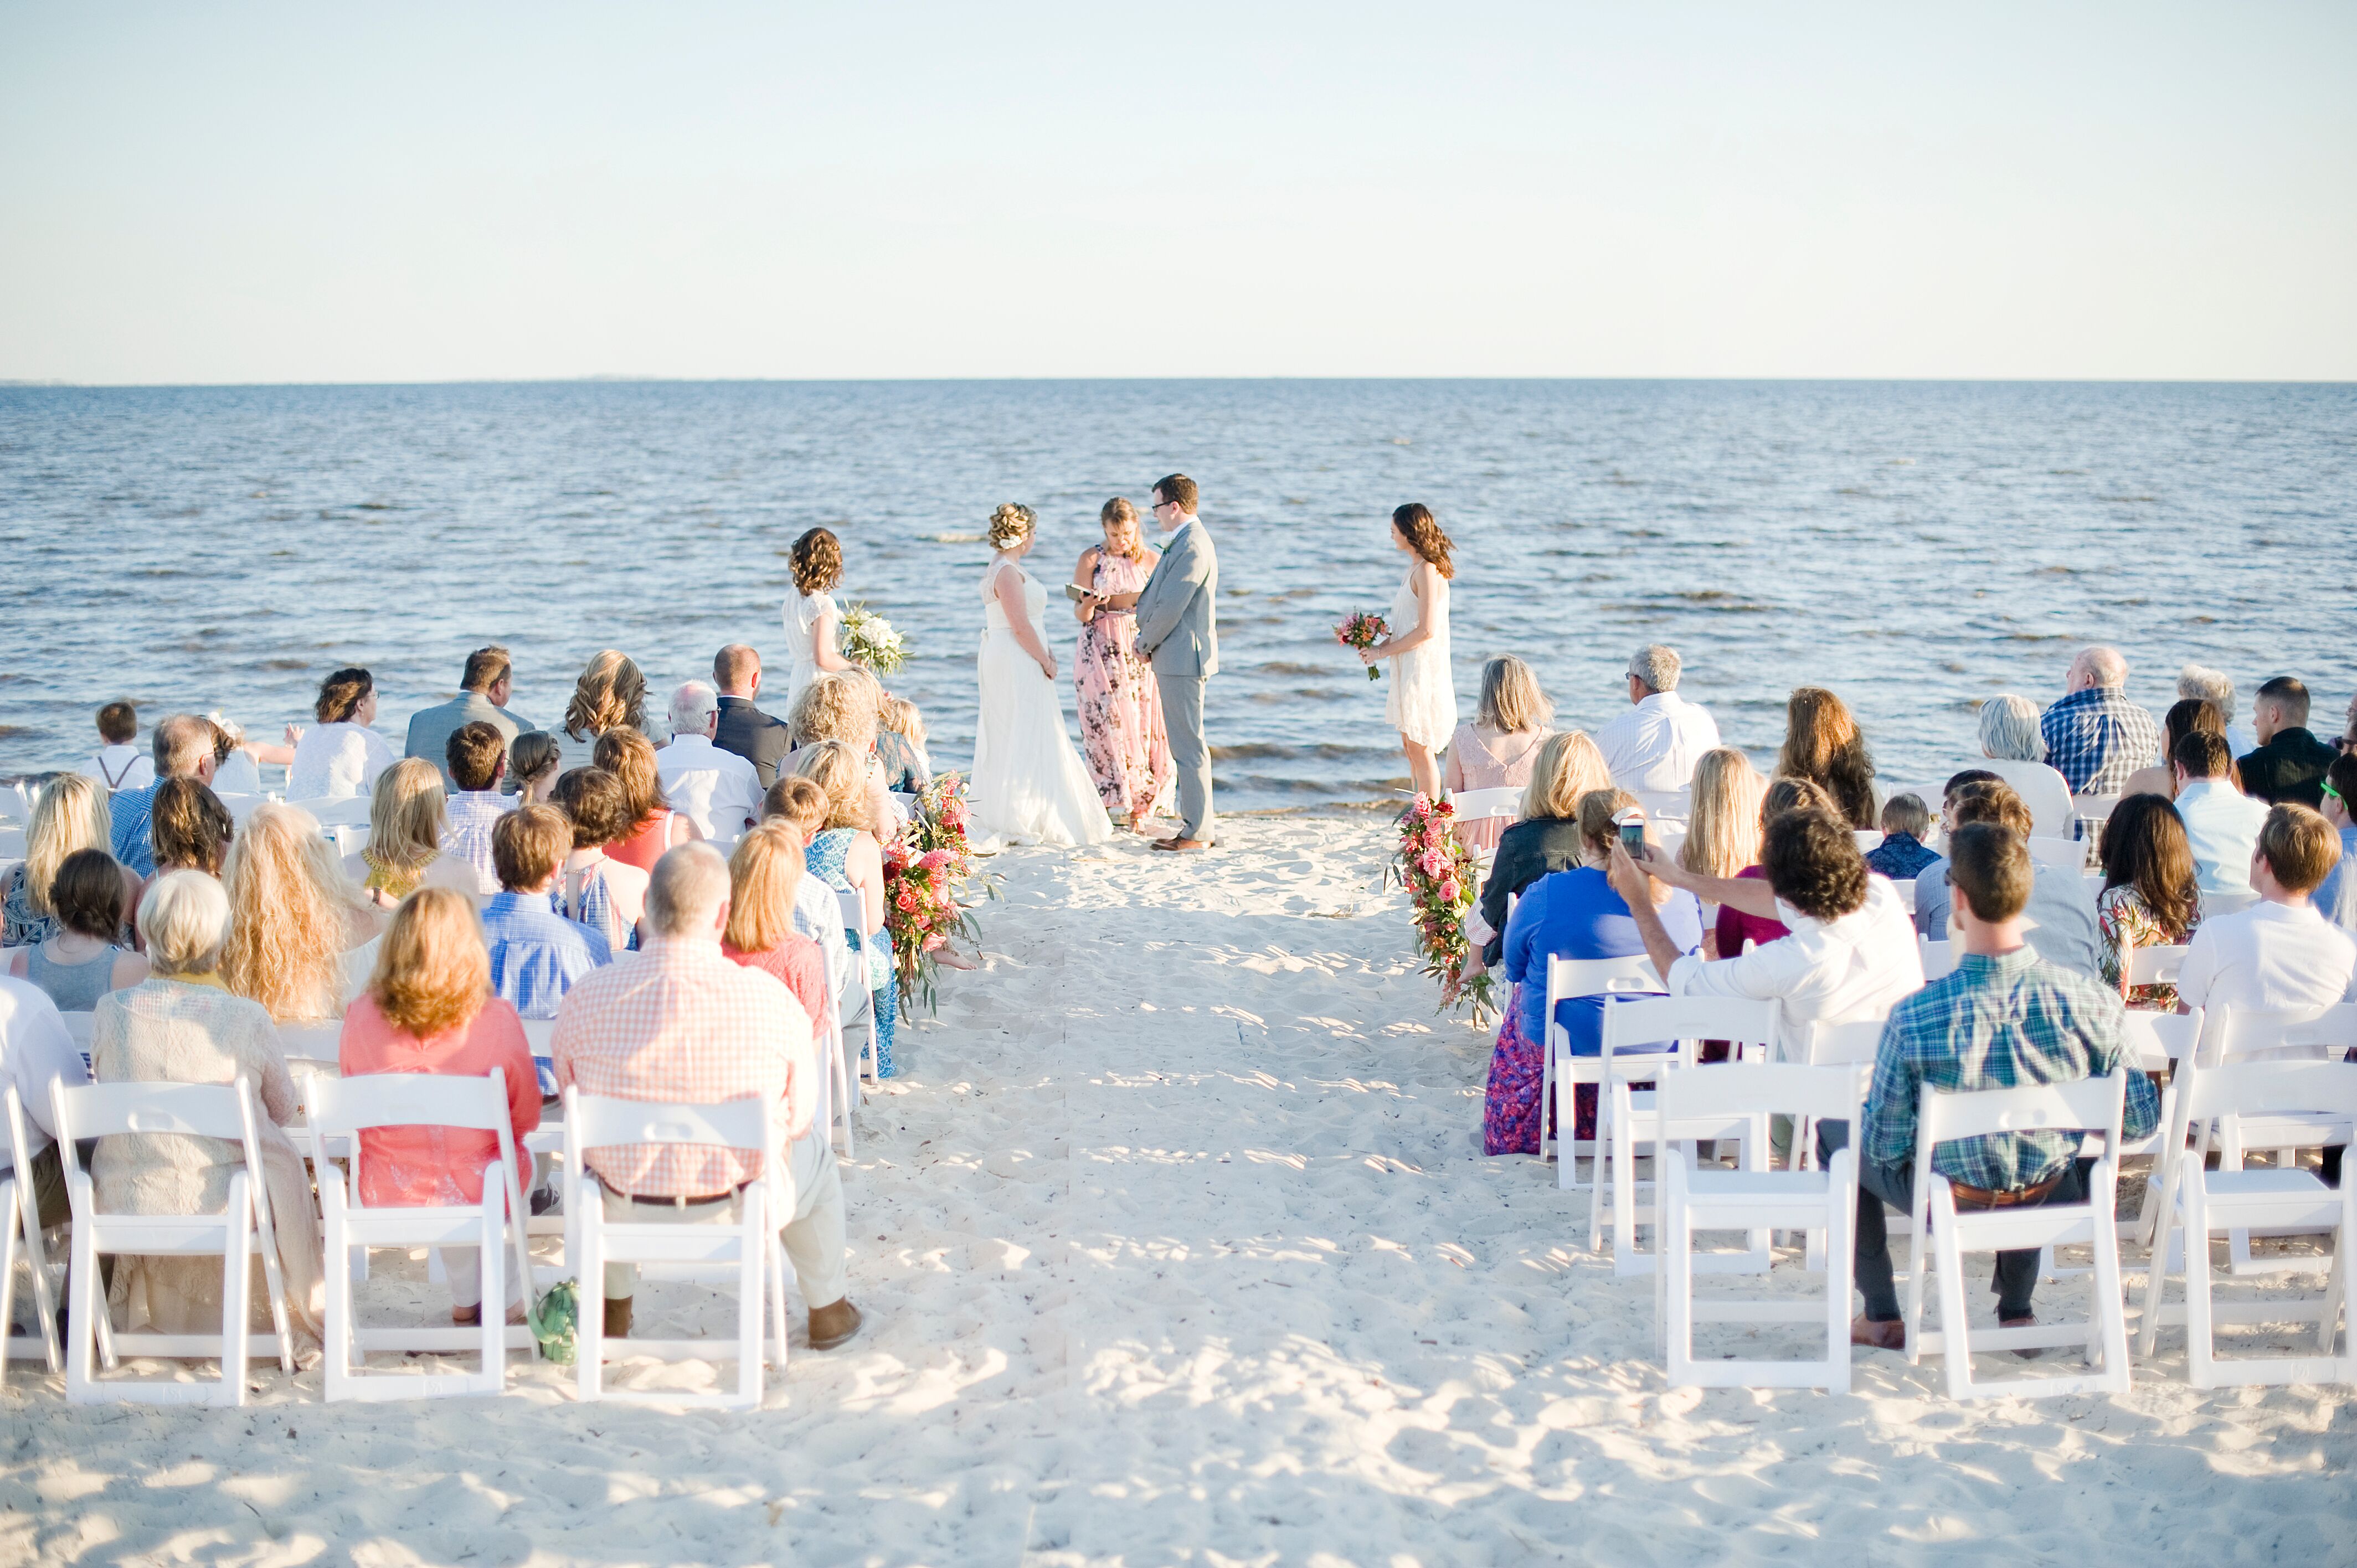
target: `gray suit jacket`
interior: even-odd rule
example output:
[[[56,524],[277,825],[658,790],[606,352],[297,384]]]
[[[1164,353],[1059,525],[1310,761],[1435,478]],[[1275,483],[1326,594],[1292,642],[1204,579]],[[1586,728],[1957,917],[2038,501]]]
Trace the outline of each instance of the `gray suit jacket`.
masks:
[[[450,702],[417,711],[409,721],[404,756],[430,760],[442,771],[446,790],[454,787],[447,769],[447,750],[449,736],[467,724],[479,720],[499,728],[506,743],[511,745],[518,734],[533,726],[515,714],[492,704],[488,698],[473,691],[463,691]]]
[[[1211,535],[1200,520],[1192,520],[1172,534],[1136,605],[1137,646],[1148,654],[1157,675],[1200,678],[1218,672],[1216,626],[1217,557]]]

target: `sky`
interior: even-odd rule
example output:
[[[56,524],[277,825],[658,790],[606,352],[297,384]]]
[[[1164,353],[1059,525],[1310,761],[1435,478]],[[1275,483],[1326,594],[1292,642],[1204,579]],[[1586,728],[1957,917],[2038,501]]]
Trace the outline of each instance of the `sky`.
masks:
[[[2346,4],[1849,5],[1483,4],[890,5],[36,5],[0,0],[0,379],[121,383],[394,381],[630,376],[700,378],[1449,376],[2357,380],[2357,6]]]

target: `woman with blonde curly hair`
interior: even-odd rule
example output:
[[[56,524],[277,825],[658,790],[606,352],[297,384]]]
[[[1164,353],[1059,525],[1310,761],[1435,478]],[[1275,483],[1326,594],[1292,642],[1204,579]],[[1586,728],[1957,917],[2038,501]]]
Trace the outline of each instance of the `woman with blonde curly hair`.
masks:
[[[625,726],[609,730],[599,737],[594,754],[594,765],[613,774],[622,783],[631,828],[622,838],[606,846],[609,857],[651,874],[655,863],[668,848],[702,838],[703,834],[691,819],[672,808],[661,786],[655,747],[639,730]]]
[[[371,791],[369,843],[343,860],[343,875],[360,884],[376,906],[390,910],[420,886],[434,886],[472,894],[478,885],[470,865],[442,854],[439,845],[447,825],[444,790],[439,768],[425,758],[404,758],[380,775]]]
[[[782,622],[788,647],[790,671],[783,699],[791,712],[804,687],[818,674],[851,669],[852,663],[836,650],[842,615],[831,593],[842,579],[843,557],[838,536],[824,527],[811,528],[795,540],[788,555],[795,592],[788,596],[782,608]]]
[[[863,759],[843,742],[828,739],[805,749],[795,765],[796,775],[810,779],[824,791],[827,804],[823,826],[804,850],[805,871],[841,893],[856,894],[862,913],[859,924],[845,930],[864,970],[864,983],[873,995],[877,1076],[890,1076],[898,975],[886,929],[886,889],[880,846],[870,826],[874,823]]]
[[[348,876],[315,817],[299,808],[267,802],[256,808],[232,842],[221,878],[232,909],[231,929],[219,965],[230,991],[261,1004],[278,1023],[323,1021],[339,1016],[349,993],[348,955],[360,954],[377,936],[381,922],[365,892]]]
[[[1387,533],[1391,543],[1409,562],[1409,570],[1385,617],[1391,634],[1359,653],[1362,662],[1371,667],[1379,660],[1395,660],[1386,703],[1386,720],[1400,733],[1415,790],[1438,800],[1443,779],[1435,756],[1448,741],[1458,724],[1449,655],[1449,591],[1454,574],[1452,544],[1430,510],[1421,503],[1408,503],[1394,509]]]
[[[423,887],[404,901],[381,942],[366,991],[346,1009],[339,1037],[339,1067],[346,1079],[378,1073],[425,1074],[480,1079],[496,1067],[501,1072],[515,1145],[539,1126],[542,1100],[537,1071],[515,1007],[493,994],[482,927],[472,898],[456,888]],[[359,1200],[367,1207],[458,1206],[480,1203],[486,1166],[499,1155],[496,1133],[424,1127],[386,1127],[361,1133]],[[480,1279],[479,1248],[441,1249],[457,1324],[479,1323]],[[520,1282],[511,1280],[511,1300],[520,1299]]]
[[[625,726],[644,732],[646,682],[636,662],[618,650],[605,649],[593,656],[580,673],[558,733],[560,771],[593,765],[596,741],[609,729]]]
[[[891,797],[891,780],[879,754],[884,689],[870,672],[856,667],[817,676],[808,685],[790,715],[790,739],[793,747],[782,766],[792,770],[806,748],[827,740],[840,741],[866,759],[867,790],[872,810],[869,823],[882,842],[896,840],[908,822],[908,813]]]
[[[49,887],[67,857],[82,849],[111,851],[112,818],[106,792],[97,780],[76,773],[53,779],[35,805],[27,832],[25,859],[9,869],[0,887],[0,918],[5,920],[0,946],[27,946],[52,940],[60,930],[49,897]],[[125,909],[135,908],[143,885],[141,877],[124,867]]]
[[[979,585],[985,608],[985,628],[978,660],[980,699],[970,800],[972,818],[981,843],[1096,844],[1107,841],[1114,832],[1106,809],[1065,727],[1056,681],[1058,664],[1044,638],[1047,589],[1020,568],[1037,541],[1035,513],[1011,501],[996,509],[986,532],[996,553]]]

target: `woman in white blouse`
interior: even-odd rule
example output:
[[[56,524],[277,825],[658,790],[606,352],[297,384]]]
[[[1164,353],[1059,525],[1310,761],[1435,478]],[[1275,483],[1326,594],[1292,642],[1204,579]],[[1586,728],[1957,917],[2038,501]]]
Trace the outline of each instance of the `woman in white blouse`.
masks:
[[[286,792],[291,801],[358,797],[370,793],[379,774],[398,759],[385,740],[371,728],[378,709],[371,674],[365,669],[345,668],[335,671],[323,682],[314,708],[318,725],[302,736],[290,764]]]
[[[811,528],[796,540],[790,552],[790,567],[797,591],[783,603],[782,620],[791,663],[783,711],[791,712],[803,689],[820,673],[845,671],[853,667],[835,647],[842,617],[830,591],[841,580],[842,560],[839,540],[826,528]]]

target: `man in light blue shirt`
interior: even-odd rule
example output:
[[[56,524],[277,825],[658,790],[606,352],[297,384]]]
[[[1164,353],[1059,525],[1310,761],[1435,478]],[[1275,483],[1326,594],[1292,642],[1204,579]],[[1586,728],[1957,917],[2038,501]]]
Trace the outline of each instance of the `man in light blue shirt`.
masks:
[[[2175,806],[2182,821],[2197,871],[2197,886],[2203,892],[2253,892],[2249,878],[2249,861],[2269,809],[2266,803],[2244,795],[2231,781],[2232,757],[2223,737],[2198,729],[2181,737],[2171,757],[2178,787]]]
[[[523,1019],[554,1019],[565,994],[576,982],[611,960],[610,946],[600,932],[555,913],[551,896],[573,840],[569,820],[552,806],[525,806],[502,817],[492,830],[493,856],[501,891],[486,901],[481,916],[495,994],[511,1003]]]

